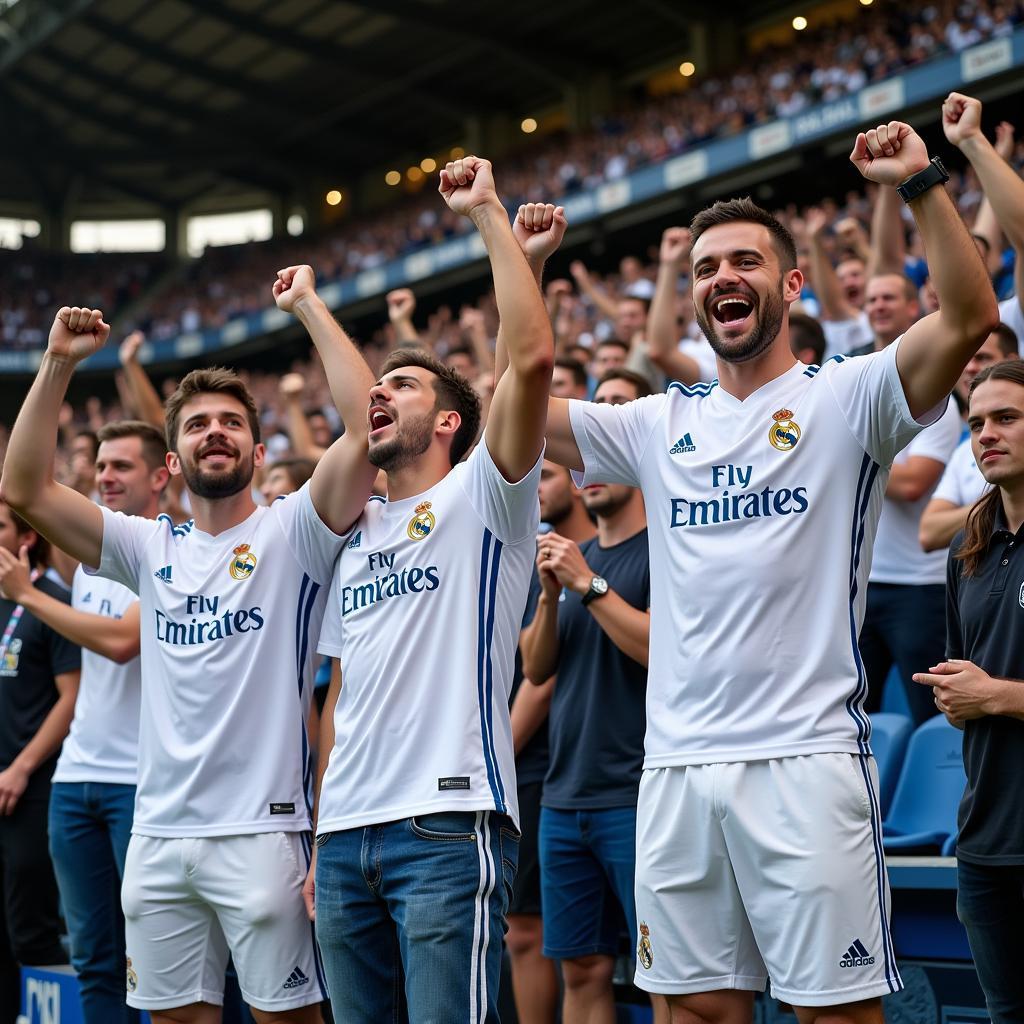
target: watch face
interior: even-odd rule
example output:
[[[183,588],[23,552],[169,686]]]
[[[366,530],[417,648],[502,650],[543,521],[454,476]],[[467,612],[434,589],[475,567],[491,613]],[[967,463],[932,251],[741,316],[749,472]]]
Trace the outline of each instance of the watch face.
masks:
[[[595,577],[591,583],[591,589],[597,594],[603,594],[607,593],[609,586],[607,581],[600,577]]]

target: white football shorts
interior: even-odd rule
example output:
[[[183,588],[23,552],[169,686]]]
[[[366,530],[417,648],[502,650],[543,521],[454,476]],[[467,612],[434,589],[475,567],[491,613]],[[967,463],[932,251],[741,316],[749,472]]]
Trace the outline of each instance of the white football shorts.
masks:
[[[636,868],[637,950],[636,985],[652,993],[683,994],[728,989],[763,991],[769,978],[773,997],[798,1006],[828,1006],[888,994],[902,989],[889,930],[890,897],[882,850],[876,767],[873,758],[845,753],[822,753],[769,760],[645,769],[639,791]]]
[[[307,833],[279,832],[225,837],[163,838],[132,835],[128,849],[121,895],[126,923],[127,1003],[136,1008],[160,1010],[201,1002],[223,1005],[225,969],[231,954],[245,1001],[261,1011],[280,1011],[316,1003],[326,998],[326,986],[312,925],[306,913],[301,891],[308,869],[310,841]]]

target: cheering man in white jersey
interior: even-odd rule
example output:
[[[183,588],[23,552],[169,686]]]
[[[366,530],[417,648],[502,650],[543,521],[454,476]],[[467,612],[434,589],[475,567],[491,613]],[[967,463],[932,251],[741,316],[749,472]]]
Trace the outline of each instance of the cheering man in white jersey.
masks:
[[[888,896],[868,720],[860,708],[867,688],[856,645],[873,537],[890,462],[915,433],[939,416],[962,368],[997,320],[995,300],[979,255],[942,185],[944,172],[909,125],[893,121],[858,136],[851,158],[863,176],[886,187],[900,186],[926,244],[941,310],[911,326],[902,339],[877,354],[807,368],[791,355],[786,308],[799,297],[802,280],[791,235],[749,199],[718,203],[697,215],[691,227],[694,303],[702,328],[717,354],[718,380],[617,406],[553,400],[548,410],[548,457],[584,472],[583,479],[642,487],[648,515],[651,562],[651,634],[644,772],[639,795],[637,835],[637,985],[669,996],[673,1022],[737,1024],[751,1020],[752,994],[771,980],[773,995],[793,1005],[802,1024],[822,1018],[882,1024],[881,996],[901,987],[887,924]]]
[[[98,310],[63,307],[54,321],[43,362],[12,431],[0,489],[38,530],[98,572],[140,595],[142,683],[137,798],[122,892],[126,929],[128,1003],[149,1010],[155,1024],[216,1024],[220,1019],[225,967],[231,953],[244,997],[260,1022],[316,1023],[325,989],[301,890],[308,868],[309,786],[307,734],[314,648],[333,564],[345,533],[366,504],[375,471],[366,458],[363,399],[352,402],[350,388],[369,389],[373,378],[352,344],[322,306],[299,313],[324,360],[337,400],[348,431],[329,449],[306,486],[266,507],[256,507],[250,490],[253,470],[264,458],[255,403],[237,375],[221,369],[192,371],[167,402],[168,469],[184,477],[195,519],[177,528],[165,515],[154,521],[105,510],[53,480],[50,467],[59,409],[74,366],[105,343],[109,329]]]
[[[407,348],[390,356],[369,396],[369,458],[387,473],[388,499],[371,499],[356,524],[336,569],[319,649],[341,659],[345,684],[327,700],[337,703],[332,721],[326,710],[322,747],[334,741],[319,797],[314,910],[336,1018],[349,1024],[375,1024],[384,1020],[495,1022],[504,919],[518,856],[516,788],[508,696],[539,524],[538,488],[554,341],[541,295],[495,191],[489,163],[467,156],[442,170],[440,190],[451,209],[472,219],[488,251],[509,363],[495,390],[485,434],[464,462],[479,426],[479,403],[469,383],[428,354]]]

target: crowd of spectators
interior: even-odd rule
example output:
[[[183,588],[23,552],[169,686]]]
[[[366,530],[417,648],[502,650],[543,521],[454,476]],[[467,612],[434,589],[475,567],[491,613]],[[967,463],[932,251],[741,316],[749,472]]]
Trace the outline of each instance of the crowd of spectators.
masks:
[[[727,74],[693,77],[681,92],[629,104],[595,121],[588,132],[566,132],[527,142],[519,152],[501,163],[502,183],[509,204],[550,201],[618,179],[643,166],[673,157],[696,145],[847,95],[905,68],[1008,33],[1024,19],[1024,3],[1016,0],[956,4],[951,0],[922,0],[906,5],[878,0],[851,20],[809,27],[786,46],[766,46]],[[205,328],[218,327],[237,317],[269,306],[264,284],[280,266],[307,261],[315,266],[322,281],[338,279],[371,269],[467,230],[464,222],[450,213],[425,184],[421,193],[371,216],[355,217],[317,239],[307,237],[208,249],[202,257],[165,280],[121,328],[141,327],[154,342]],[[111,311],[120,309],[154,280],[162,261],[155,257],[45,257],[28,248],[0,265],[0,279],[7,285],[0,300],[0,325],[8,347],[38,347],[50,318],[57,282],[73,281],[83,300]]]

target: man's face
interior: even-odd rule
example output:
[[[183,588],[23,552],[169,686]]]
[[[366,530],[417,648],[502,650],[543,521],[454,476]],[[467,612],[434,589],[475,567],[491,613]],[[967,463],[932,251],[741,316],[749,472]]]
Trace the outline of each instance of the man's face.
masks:
[[[865,308],[871,329],[879,340],[884,344],[889,344],[905,332],[916,320],[918,312],[917,301],[909,299],[905,280],[901,276],[893,274],[874,276],[867,282]]]
[[[572,371],[568,368],[556,365],[553,369],[550,390],[550,395],[557,398],[568,399],[586,399],[586,386],[579,386]]]
[[[621,405],[636,400],[638,396],[636,386],[631,382],[624,379],[615,378],[604,382],[597,388],[593,400],[595,404],[602,404]]]
[[[159,495],[167,480],[167,469],[162,466],[152,470],[144,459],[142,440],[138,437],[122,437],[105,441],[100,444],[95,467],[95,485],[103,504],[112,511],[119,511],[129,515],[139,515],[145,512],[154,496]]]
[[[263,464],[264,445],[255,444],[244,405],[230,394],[205,392],[186,402],[181,410],[177,438],[178,452],[169,457],[171,472],[180,471],[189,490],[199,498],[216,499],[232,496],[250,486],[255,466]]]
[[[630,342],[634,335],[645,330],[647,318],[647,310],[644,303],[634,298],[626,298],[618,301],[616,320],[616,336],[626,342]]]
[[[866,270],[864,263],[858,259],[848,259],[839,263],[836,269],[836,273],[846,299],[853,306],[860,308],[865,304]]]
[[[91,486],[91,481],[94,471],[95,453],[92,439],[87,436],[81,435],[74,438],[71,443],[69,460],[74,479],[86,487]]]
[[[541,520],[556,527],[571,514],[578,492],[572,482],[570,473],[566,468],[545,459],[542,465],[539,493]]]
[[[971,396],[968,419],[971,435],[972,450],[982,474],[990,484],[1010,486],[1024,478],[1024,388],[1010,381],[990,379],[979,385]]]
[[[19,534],[16,529],[11,512],[7,505],[0,501],[0,546],[17,556],[22,544],[30,543],[34,536],[33,532],[29,531],[25,534]]]
[[[405,467],[429,449],[434,437],[441,411],[437,409],[437,401],[433,386],[434,373],[416,366],[403,366],[389,372],[370,391],[370,402],[368,410],[368,458],[373,465],[390,473]]]
[[[468,380],[472,381],[477,375],[477,368],[474,360],[469,353],[461,351],[455,351],[448,354],[444,361],[447,366],[455,371]]]
[[[260,492],[266,504],[269,505],[278,497],[292,493],[295,489],[290,475],[287,468],[283,467],[272,467],[265,476]]]
[[[977,375],[987,367],[1011,357],[1004,356],[1000,347],[998,334],[993,333],[988,336],[985,341],[968,362],[958,381],[956,388],[961,397],[966,401],[968,397],[970,386]]]
[[[621,368],[626,363],[627,351],[617,344],[600,344],[596,350],[591,365],[591,372],[595,378],[599,378],[609,370]]]
[[[783,273],[768,230],[763,225],[740,221],[723,224],[708,229],[699,237],[692,250],[694,307],[697,321],[717,356],[727,362],[738,363],[756,358],[770,347],[778,335],[782,324],[787,297],[791,302],[797,295],[787,296],[786,286],[799,292],[800,274],[793,271],[787,286],[787,275]]]
[[[582,502],[588,513],[597,516],[611,516],[625,505],[633,495],[634,488],[617,484],[593,484],[582,489]]]
[[[321,448],[326,448],[330,446],[332,442],[332,432],[330,424],[326,416],[321,413],[312,413],[307,418],[314,443]]]

